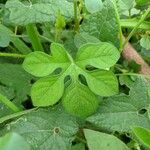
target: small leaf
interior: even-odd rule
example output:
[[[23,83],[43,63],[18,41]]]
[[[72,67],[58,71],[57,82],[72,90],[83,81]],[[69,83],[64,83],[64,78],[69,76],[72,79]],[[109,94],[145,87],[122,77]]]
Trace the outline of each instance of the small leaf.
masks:
[[[88,11],[88,12],[93,13],[95,13],[101,10],[103,5],[102,1],[100,0],[85,0],[85,5]]]
[[[116,137],[115,136],[104,133],[91,130],[87,129],[84,129],[85,138],[87,139],[87,143],[89,148],[89,150],[101,150],[99,149],[104,150],[129,150],[129,148],[120,140]]]
[[[49,76],[51,77],[46,77],[39,80],[32,86],[31,92],[31,96],[33,103],[34,106],[46,106],[53,105],[62,97],[64,90],[64,83],[63,78],[64,80],[63,76]]]
[[[116,77],[112,72],[108,71],[98,70],[96,70],[92,72],[87,72],[89,73],[85,75],[87,82],[88,85],[91,90],[92,91],[96,94],[102,96],[110,96],[118,93],[118,82]]]
[[[25,141],[23,137],[16,133],[9,133],[4,136],[0,138],[0,150],[30,150],[30,148],[29,144]]]
[[[132,132],[133,130],[133,132],[142,144],[143,144],[149,148],[150,148],[150,130],[146,129],[147,128],[137,127],[133,127]]]
[[[98,106],[98,100],[96,96],[90,91],[88,87],[82,84],[77,81],[74,81],[67,87],[64,94],[62,98],[62,103],[64,107],[67,111],[73,115],[81,117],[83,117],[83,118],[88,116],[95,112]]]
[[[150,50],[150,36],[146,35],[145,36],[144,35],[140,41],[140,45],[147,50]]]
[[[87,44],[79,48],[77,55],[76,60],[77,65],[82,67],[82,68],[86,66],[90,65],[97,68],[107,70],[116,63],[120,56],[119,52],[116,47],[115,47],[111,44],[103,42],[101,42],[99,43]]]

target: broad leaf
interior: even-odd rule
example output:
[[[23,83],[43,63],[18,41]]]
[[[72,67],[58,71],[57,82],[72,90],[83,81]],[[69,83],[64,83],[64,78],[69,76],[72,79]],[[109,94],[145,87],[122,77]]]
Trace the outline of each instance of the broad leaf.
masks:
[[[76,47],[79,48],[83,45],[87,43],[100,43],[100,40],[95,37],[90,35],[86,33],[79,33],[77,34],[76,34],[74,38],[74,42]]]
[[[33,78],[34,77],[30,75],[22,69],[21,65],[17,64],[13,64],[4,63],[0,64],[0,82],[7,87],[14,90],[15,92],[15,97],[14,99],[15,103],[19,104],[26,100],[27,99],[27,95],[31,95],[30,94],[31,83],[30,83]]]
[[[141,143],[145,145],[149,148],[150,148],[150,130],[140,127],[133,127],[133,129],[132,130],[135,135],[139,140]]]
[[[85,66],[91,65],[92,66],[100,69],[109,70],[109,68],[115,64],[119,58],[120,55],[119,52],[116,47],[115,47],[111,44],[103,42],[99,42],[101,43],[89,44],[87,44],[80,47],[77,54],[76,59],[76,61],[78,65],[85,68]]]
[[[147,128],[150,128],[150,121],[147,116],[147,115],[143,113],[143,109],[147,110],[150,103],[150,99],[148,95],[149,84],[143,79],[139,79],[130,87],[130,91],[129,95],[122,94],[117,96],[110,97],[102,101],[98,112],[94,115],[88,118],[87,120],[92,123],[101,128],[103,128],[110,131],[127,132],[129,132],[131,126],[139,126]]]
[[[66,89],[64,94],[62,98],[62,103],[65,109],[70,113],[74,115],[82,117],[86,117],[90,115],[94,112],[95,112],[98,107],[98,101],[97,96],[92,93],[87,86],[86,86],[82,84],[77,81],[78,82],[73,81]],[[83,108],[85,109],[80,109]]]
[[[85,32],[93,36],[94,36],[100,40],[104,42],[111,42],[115,44],[117,47],[118,40],[119,30],[119,26],[116,12],[113,1],[109,0],[105,0],[102,10],[96,13],[92,14],[86,18],[84,20],[81,26],[81,32]]]
[[[24,140],[25,139],[18,134],[16,133],[9,133],[4,136],[0,138],[0,150],[31,150],[29,144]]]
[[[85,138],[86,138],[89,149],[90,150],[111,150],[109,149],[114,150],[129,150],[129,148],[121,141],[116,137],[115,136],[104,133],[91,130],[87,129],[84,129]]]
[[[73,15],[73,4],[64,0],[63,1],[62,3],[62,0],[52,0],[46,1],[48,0],[38,1],[33,1],[33,4],[31,0],[31,3],[28,2],[24,3],[18,0],[9,0],[6,4],[6,8],[8,8],[10,12],[10,16],[9,17],[10,21],[18,25],[26,25],[32,23],[52,22],[54,22],[57,14],[59,12],[66,18],[71,18]]]
[[[7,131],[14,132],[18,133],[25,138],[25,139],[30,145],[32,149],[33,150],[61,150],[70,150],[71,148],[71,143],[74,138],[74,136],[77,132],[78,130],[78,126],[76,122],[76,119],[70,116],[63,111],[60,107],[55,107],[57,108],[44,109],[40,109],[36,111],[30,113],[19,118],[13,122],[9,124],[7,124],[7,128],[5,128],[5,132]]]
[[[39,80],[33,85],[31,91],[31,95],[34,106],[47,106],[55,104],[62,96],[64,91],[64,80],[63,76],[49,76],[51,77],[46,77]]]
[[[7,34],[4,30],[3,31],[1,27],[0,30],[0,47],[7,47],[9,44],[11,39],[9,35],[10,34]]]
[[[90,13],[94,13],[100,11],[102,9],[103,5],[102,1],[100,0],[85,0],[85,4],[86,8]]]

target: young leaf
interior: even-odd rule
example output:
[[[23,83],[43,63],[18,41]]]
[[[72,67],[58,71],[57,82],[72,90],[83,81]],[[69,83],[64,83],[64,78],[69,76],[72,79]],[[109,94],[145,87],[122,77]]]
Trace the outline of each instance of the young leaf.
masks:
[[[47,106],[55,104],[62,96],[64,91],[64,80],[63,76],[49,76],[51,77],[46,77],[39,80],[33,85],[31,91],[31,95],[34,106]]]
[[[0,150],[31,150],[29,144],[25,141],[23,137],[16,133],[9,133],[4,136],[0,138]]]
[[[85,0],[85,5],[87,9],[90,13],[95,13],[101,10],[103,5],[103,4],[101,0]]]
[[[146,129],[147,128],[137,127],[133,127],[132,130],[135,135],[139,140],[140,142],[149,148],[150,148],[150,130]]]
[[[5,6],[10,11],[10,15],[9,17],[10,21],[16,24],[17,25],[26,25],[32,23],[52,22],[54,22],[56,17],[56,14],[60,11],[63,16],[68,19],[69,17],[69,19],[73,17],[73,3],[71,3],[65,0],[57,0],[53,1],[53,0],[46,1],[46,0],[41,1],[39,0],[33,2],[35,3],[27,3],[25,4],[18,0],[10,0],[9,2],[8,0]]]
[[[95,112],[98,107],[98,100],[97,96],[90,91],[88,87],[82,84],[77,81],[73,81],[66,89],[64,94],[62,98],[62,103],[65,109],[70,113],[77,116],[82,117],[86,117],[90,115],[94,112]],[[83,108],[85,109],[82,109]]]
[[[150,121],[146,115],[141,111],[147,110],[150,103],[150,99],[148,95],[149,84],[143,79],[140,78],[135,81],[135,83],[130,87],[130,91],[129,95],[122,94],[117,96],[110,97],[102,101],[99,109],[97,113],[94,115],[86,119],[88,121],[101,128],[105,129],[109,131],[128,132],[132,129],[129,128],[132,126],[139,126],[143,127],[148,128],[150,127]]]
[[[43,109],[39,109],[37,110],[22,116],[13,122],[9,124],[6,125],[8,126],[4,128],[3,132],[15,132],[19,134],[24,137],[27,142],[29,142],[29,143],[33,150],[61,150],[67,150],[71,149],[71,145],[76,133],[77,133],[78,129],[78,125],[75,118],[67,114],[63,111],[61,107],[52,107],[54,108]]]
[[[87,143],[89,148],[89,150],[101,150],[99,149],[104,150],[129,150],[129,148],[121,141],[116,137],[115,136],[104,133],[91,130],[87,129],[84,129],[85,138],[87,139]]]
[[[99,42],[101,43],[88,44],[84,45],[83,46],[79,48],[76,58],[76,61],[77,65],[81,66],[82,68],[86,66],[90,65],[97,68],[107,70],[116,63],[120,56],[119,52],[116,47],[115,47],[111,44],[103,42]]]

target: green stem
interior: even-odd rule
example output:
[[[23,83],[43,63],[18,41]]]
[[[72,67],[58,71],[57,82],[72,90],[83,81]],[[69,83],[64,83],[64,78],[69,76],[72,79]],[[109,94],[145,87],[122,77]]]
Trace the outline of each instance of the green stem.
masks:
[[[39,37],[51,43],[53,42],[55,42],[50,39],[42,35],[39,35]]]
[[[147,78],[150,78],[150,75],[139,74],[133,73],[122,73],[120,74],[114,74],[117,76],[139,76]]]
[[[113,1],[114,6],[116,14],[117,21],[119,26],[119,30],[120,42],[120,51],[122,51],[123,45],[123,35],[121,26],[120,21],[120,16],[119,15],[117,6],[116,1]]]
[[[123,45],[123,49],[124,47],[128,42],[130,39],[135,33],[141,24],[146,18],[150,12],[150,6],[143,15],[137,24],[130,33],[126,39]]]
[[[0,52],[0,57],[8,57],[21,58],[25,58],[26,55],[19,54],[9,53],[4,53]]]
[[[81,142],[85,144],[87,144],[86,140],[81,138],[77,136],[76,135],[76,139]]]
[[[37,109],[38,108],[33,108],[33,109],[21,111],[20,112],[16,112],[16,113],[5,116],[1,118],[0,119],[0,124],[8,120],[21,116],[29,113]]]
[[[74,26],[75,31],[79,31],[79,26],[78,13],[77,0],[74,0],[74,16],[75,28]]]
[[[126,28],[136,28],[134,27],[138,24],[139,20],[135,19],[121,19],[120,21],[121,27]],[[150,30],[150,22],[146,21],[144,21],[137,27],[140,29],[146,30]]]
[[[33,51],[44,51],[44,50],[39,38],[39,34],[36,26],[32,24],[30,24],[26,26],[27,33],[31,41],[33,49],[35,50]]]
[[[4,96],[0,94],[0,101],[13,111],[15,112],[19,112],[20,110],[20,108],[19,108],[13,103]]]

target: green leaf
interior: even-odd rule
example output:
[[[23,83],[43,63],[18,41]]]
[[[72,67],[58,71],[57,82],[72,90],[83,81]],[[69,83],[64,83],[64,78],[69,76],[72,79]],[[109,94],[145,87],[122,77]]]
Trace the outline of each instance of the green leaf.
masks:
[[[72,146],[71,150],[85,150],[85,145],[81,143],[77,144],[73,146]]]
[[[51,49],[52,56],[44,53],[42,52],[33,52],[26,56],[26,59],[24,60],[23,67],[25,70],[33,75],[38,76],[36,77],[41,77],[49,75],[58,68],[64,68],[68,67],[69,63],[69,60],[64,48],[59,44],[52,44]]]
[[[13,100],[15,103],[20,104],[27,99],[27,95],[30,95],[31,83],[30,83],[33,78],[34,80],[33,76],[29,75],[28,73],[24,71],[21,65],[17,64],[1,63],[0,66],[0,83],[1,83],[8,88],[13,89],[15,93],[15,98]]]
[[[90,35],[86,33],[79,33],[77,34],[76,34],[74,38],[74,42],[77,48],[79,48],[83,45],[87,43],[100,43],[100,40],[95,37]]]
[[[8,28],[1,24],[0,25],[0,46],[5,47],[7,47],[9,44],[9,42],[12,42],[13,44],[17,49],[17,50],[23,54],[27,54],[31,52],[30,48],[28,48],[24,42],[17,37],[13,36],[14,33]]]
[[[98,106],[98,101],[97,96],[92,93],[87,86],[86,86],[82,84],[77,81],[73,81],[66,89],[64,94],[62,98],[62,103],[64,107],[67,111],[73,115],[81,117],[86,117],[90,115],[97,110]],[[80,109],[83,108],[85,109]]]
[[[4,30],[3,31],[1,27],[0,30],[0,47],[7,47],[9,44],[11,39],[9,35],[10,34],[7,34]]]
[[[9,133],[4,136],[0,138],[0,149],[3,150],[30,150],[30,148],[29,144],[24,140],[25,139],[18,134],[16,133]]]
[[[150,36],[146,35],[142,37],[140,41],[140,45],[147,50],[150,50]]]
[[[79,48],[76,58],[76,61],[77,65],[78,65],[85,68],[85,66],[91,65],[92,66],[101,69],[107,70],[116,63],[120,56],[119,52],[116,47],[108,43],[103,42],[99,42],[101,43],[89,44],[83,45],[83,46]]]
[[[85,0],[85,4],[86,8],[88,11],[88,12],[93,13],[100,11],[102,8],[103,4],[101,0]]]
[[[88,72],[85,76],[85,77],[87,81],[87,83],[89,87],[95,94],[103,96],[109,96],[114,95],[118,93],[118,82],[116,77],[112,72],[108,71],[98,70],[96,70],[92,72]]]
[[[4,132],[15,132],[19,134],[24,137],[27,142],[29,143],[32,148],[32,150],[61,150],[67,150],[71,149],[71,143],[74,139],[76,132],[77,134],[78,129],[78,125],[75,118],[67,114],[59,107],[52,107],[54,108],[43,109],[39,109],[30,113],[24,115],[13,122],[12,122],[6,126],[5,127],[3,131]]]
[[[150,130],[140,127],[133,127],[132,130],[135,135],[139,140],[140,142],[149,148],[150,148]]]
[[[148,95],[149,84],[143,79],[140,78],[135,81],[130,88],[130,90],[129,95],[121,94],[117,96],[110,97],[102,101],[98,111],[96,114],[86,119],[88,121],[97,126],[104,129],[109,131],[128,132],[132,129],[129,128],[132,126],[139,126],[143,127],[148,128],[150,127],[150,121],[147,116],[143,112],[143,110],[147,110],[150,103],[150,99]]]
[[[24,61],[23,66],[25,70],[34,75],[39,77],[46,76],[46,77],[39,80],[33,85],[31,93],[31,97],[34,105],[37,106],[47,106],[56,104],[60,99],[63,96],[64,102],[65,107],[68,112],[72,112],[72,114],[83,117],[87,116],[91,114],[95,111],[97,106],[96,97],[92,92],[93,91],[96,94],[103,96],[107,96],[115,94],[118,92],[118,84],[115,76],[111,72],[105,71],[98,71],[94,73],[90,71],[85,70],[86,65],[93,65],[93,66],[109,70],[109,66],[110,67],[115,64],[119,57],[119,53],[117,49],[109,43],[104,43],[102,42],[97,44],[87,44],[81,47],[79,51],[75,60],[73,60],[72,56],[68,53],[66,51],[62,45],[55,43],[51,43],[51,55],[46,54],[42,52],[35,52],[28,55],[27,56]],[[63,94],[64,90],[64,79],[68,76],[70,76],[72,82],[75,82],[76,84],[69,86],[64,95]],[[69,91],[70,88],[74,88],[74,94],[80,93],[79,89],[84,90],[85,99],[82,95],[77,99],[73,101],[71,93]],[[77,84],[79,81],[79,75],[83,75],[87,80],[89,87],[92,91],[90,91],[87,87],[81,84]],[[61,72],[53,72],[57,69],[61,69]],[[92,107],[90,107],[90,103],[94,102]],[[93,101],[90,101],[90,97],[93,97]],[[86,106],[86,111],[82,111]]]
[[[81,27],[81,32],[85,32],[93,36],[94,36],[100,40],[100,41],[105,42],[111,42],[115,44],[118,48],[118,38],[117,38],[119,34],[119,26],[116,11],[112,0],[105,0],[105,3],[104,1],[102,10],[96,13],[90,15],[86,18],[84,19],[82,24]]]
[[[10,21],[16,24],[17,25],[26,25],[32,23],[52,22],[54,22],[56,17],[56,15],[59,11],[66,19],[69,19],[73,17],[73,4],[64,0],[56,0],[55,1],[51,0],[47,1],[47,0],[40,1],[40,0],[31,2],[32,3],[25,2],[27,3],[22,3],[21,1],[17,0],[10,0],[9,2],[8,0],[5,6],[10,11],[10,15],[9,17]]]
[[[117,0],[117,3],[119,7],[120,11],[121,12],[132,9],[134,7],[136,3],[135,4],[135,0],[125,0],[127,1],[121,0]]]
[[[31,91],[31,95],[34,107],[35,106],[47,106],[55,104],[62,96],[64,91],[64,80],[63,76],[49,76],[51,77],[46,77],[39,80],[33,85]]]
[[[87,139],[87,143],[89,148],[89,150],[101,150],[99,149],[106,150],[129,150],[129,148],[121,141],[116,137],[115,136],[104,133],[91,130],[87,129],[84,129],[85,138]]]

